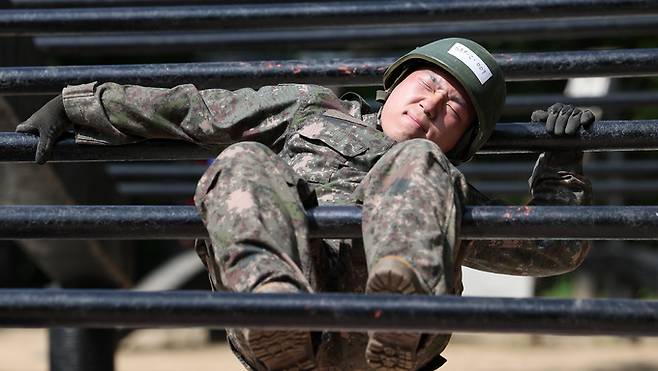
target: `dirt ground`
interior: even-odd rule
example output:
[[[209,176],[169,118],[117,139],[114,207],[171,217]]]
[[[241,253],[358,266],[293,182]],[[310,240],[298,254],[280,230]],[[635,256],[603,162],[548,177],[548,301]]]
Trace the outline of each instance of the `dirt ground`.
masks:
[[[456,335],[444,354],[448,361],[441,371],[473,370],[478,371],[556,371],[658,371],[658,339],[652,338],[628,339],[604,337],[567,337],[515,335]],[[200,329],[178,330],[144,330],[135,332],[123,342],[116,358],[116,371],[177,371],[184,370],[207,371],[223,371],[242,370],[224,343],[207,343],[207,332]],[[26,330],[2,329],[0,333],[0,371],[47,371],[47,351],[46,332],[42,330]]]

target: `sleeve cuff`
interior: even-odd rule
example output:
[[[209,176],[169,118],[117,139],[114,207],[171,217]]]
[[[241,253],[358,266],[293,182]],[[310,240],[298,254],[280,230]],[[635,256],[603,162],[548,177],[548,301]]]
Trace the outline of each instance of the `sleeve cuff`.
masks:
[[[132,143],[136,140],[127,136],[115,128],[108,118],[102,105],[101,97],[104,85],[99,85],[95,82],[85,84],[69,86],[63,89],[62,94],[63,104],[67,115],[76,127],[75,141],[79,144],[103,144],[112,145]]]

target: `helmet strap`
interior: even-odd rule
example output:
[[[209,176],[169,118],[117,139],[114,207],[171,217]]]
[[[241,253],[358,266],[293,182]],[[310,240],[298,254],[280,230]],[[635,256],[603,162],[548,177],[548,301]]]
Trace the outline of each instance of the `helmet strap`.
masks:
[[[376,101],[382,103],[384,103],[388,97],[389,95],[389,91],[387,90],[377,90],[376,93]]]
[[[451,150],[446,153],[446,155],[449,159],[458,163],[464,162],[468,160],[469,152],[471,145],[475,139],[477,135],[478,131],[479,123],[476,122],[470,126]]]
[[[408,65],[402,68],[399,74],[395,79],[393,83],[385,90],[378,90],[376,93],[376,101],[381,102],[379,103],[384,103],[390,94],[397,85],[405,78],[406,78],[409,73],[413,72],[413,68]]]

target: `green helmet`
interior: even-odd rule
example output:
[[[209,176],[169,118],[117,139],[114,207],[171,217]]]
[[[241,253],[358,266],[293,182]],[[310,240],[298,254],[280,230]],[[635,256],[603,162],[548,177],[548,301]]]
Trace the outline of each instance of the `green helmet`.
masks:
[[[490,137],[501,114],[504,104],[506,92],[504,75],[494,58],[485,48],[473,41],[461,38],[448,38],[439,40],[417,48],[394,62],[384,73],[384,87],[388,93],[419,64],[436,66],[446,71],[459,81],[468,94],[477,114],[478,122],[469,129],[451,151],[447,154],[450,159],[457,163],[468,161],[484,144]]]

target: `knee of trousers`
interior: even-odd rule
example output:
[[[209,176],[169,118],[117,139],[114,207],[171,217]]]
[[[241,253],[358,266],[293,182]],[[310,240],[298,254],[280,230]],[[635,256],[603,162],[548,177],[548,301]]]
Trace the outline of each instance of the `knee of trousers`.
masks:
[[[239,142],[231,145],[221,152],[214,161],[211,167],[220,167],[225,168],[235,166],[237,165],[242,166],[249,164],[255,164],[260,167],[272,161],[277,156],[274,152],[266,146],[260,143],[254,142]]]
[[[230,146],[221,152],[205,172],[197,184],[195,195],[195,203],[198,209],[202,210],[202,202],[207,194],[213,189],[220,174],[229,173],[234,181],[239,182],[241,178],[236,175],[246,175],[263,174],[262,169],[272,168],[276,167],[275,162],[280,159],[274,152],[264,145],[256,142],[240,142]]]
[[[444,169],[448,169],[450,165],[450,161],[441,150],[437,144],[427,139],[417,138],[398,143],[393,150],[394,151],[396,160],[405,163],[422,158],[435,158],[441,165],[442,163]]]

